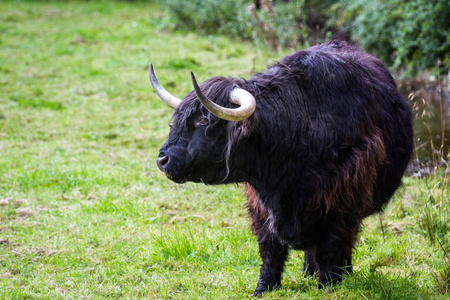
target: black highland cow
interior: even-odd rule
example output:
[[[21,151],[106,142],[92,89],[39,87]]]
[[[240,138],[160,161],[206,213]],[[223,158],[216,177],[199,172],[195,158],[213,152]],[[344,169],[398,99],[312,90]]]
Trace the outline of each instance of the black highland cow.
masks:
[[[308,276],[318,273],[319,287],[341,281],[343,274],[352,270],[352,251],[362,219],[382,210],[401,183],[401,179],[410,158],[413,146],[412,120],[408,104],[399,92],[386,66],[376,58],[340,42],[328,42],[297,52],[283,58],[263,72],[256,74],[248,80],[235,78],[213,77],[198,86],[192,73],[194,89],[181,100],[169,94],[157,81],[150,64],[150,76],[153,87],[162,100],[174,108],[173,124],[167,141],[161,149],[157,161],[159,168],[173,181],[179,183],[190,181],[210,184],[245,183],[252,230],[257,237],[262,264],[258,284],[254,294],[256,296],[281,285],[281,275],[290,248],[305,251],[304,271]]]

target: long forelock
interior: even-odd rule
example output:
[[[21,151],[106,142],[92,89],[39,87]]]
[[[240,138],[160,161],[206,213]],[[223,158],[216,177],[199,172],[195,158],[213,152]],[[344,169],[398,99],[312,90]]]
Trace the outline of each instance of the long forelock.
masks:
[[[226,143],[223,150],[224,152],[226,167],[226,174],[223,180],[226,180],[230,172],[229,163],[231,150],[234,143],[235,137],[233,133],[230,133],[230,126],[235,127],[229,124],[231,122],[224,121],[212,115],[201,103],[197,97],[195,91],[190,91],[183,99],[180,105],[175,110],[173,116],[174,125],[181,130],[186,126],[187,121],[192,115],[197,114],[206,116],[210,119],[209,130],[204,133],[208,136],[210,131],[214,132],[216,126],[226,126]],[[231,91],[236,88],[245,84],[245,80],[232,78],[218,77],[211,77],[199,85],[204,95],[220,106],[231,108],[235,105],[230,102],[229,98]]]
[[[229,97],[232,90],[239,86],[236,84],[242,80],[229,77],[227,78],[223,77],[213,77],[208,79],[200,85],[200,87],[204,94],[210,99],[217,104],[224,107],[233,107],[229,100]]]
[[[245,88],[246,80],[229,77],[228,78],[222,77],[212,77],[201,84],[200,87],[203,93],[210,99],[217,104],[221,106],[230,108],[235,106],[230,101],[230,94],[232,90],[238,87]],[[226,174],[222,181],[225,181],[229,175],[230,171],[230,159],[231,151],[236,139],[235,131],[237,127],[237,123],[235,122],[222,121],[218,118],[210,115],[211,126],[214,127],[220,122],[225,122],[226,130],[226,144],[223,150],[224,152],[226,168]],[[199,102],[194,93],[193,95],[189,95],[189,101],[195,101]],[[202,109],[206,110],[203,106]]]
[[[223,77],[214,77],[207,80],[199,86],[205,95],[214,102],[219,105],[225,107],[233,107],[233,105],[229,99],[231,91],[237,87],[239,87],[237,83],[243,81],[231,77],[227,78]],[[230,134],[229,130],[230,122],[226,122],[227,126],[226,135],[226,144],[223,150],[224,151],[226,170],[225,176],[222,181],[225,181],[229,175],[230,171],[230,167],[229,166],[231,149],[233,144],[233,138]],[[211,122],[210,126],[214,126],[222,120],[216,117],[210,117]]]
[[[229,96],[231,91],[238,86],[236,82],[240,81],[239,79],[220,77],[212,77],[200,84],[200,88],[205,95],[215,103],[224,107],[233,107],[229,100]],[[178,122],[185,123],[190,116],[198,112],[205,116],[211,115],[198,99],[194,91],[190,91],[183,99],[181,103],[174,113],[173,118]]]

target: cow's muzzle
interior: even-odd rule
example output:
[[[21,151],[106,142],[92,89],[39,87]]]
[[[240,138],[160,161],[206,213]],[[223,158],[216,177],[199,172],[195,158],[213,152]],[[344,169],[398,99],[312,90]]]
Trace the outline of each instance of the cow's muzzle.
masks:
[[[157,164],[159,168],[162,172],[166,173],[166,168],[169,162],[170,158],[168,155],[159,155],[157,159]]]

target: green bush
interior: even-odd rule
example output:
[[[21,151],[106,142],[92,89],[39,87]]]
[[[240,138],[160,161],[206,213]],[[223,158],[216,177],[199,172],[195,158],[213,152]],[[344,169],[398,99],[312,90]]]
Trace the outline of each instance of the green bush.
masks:
[[[246,12],[247,1],[241,0],[234,1],[228,0],[193,0],[189,1],[177,0],[166,0],[166,6],[173,21],[176,28],[183,28],[198,31],[209,34],[218,33],[229,35],[235,35],[246,40],[251,37],[249,29],[248,18]]]
[[[299,45],[300,41],[304,41],[307,45],[307,38],[306,15],[304,11],[305,0],[292,0],[290,1],[279,1],[272,3],[273,12],[268,12],[264,10],[257,11],[257,20],[253,19],[253,27],[257,35],[254,39],[257,40],[261,37],[265,36],[264,32],[260,31],[262,30],[261,22],[272,31],[276,39],[276,43],[278,46],[289,47],[293,48]]]
[[[239,0],[235,1],[229,0],[192,0],[188,1],[178,0],[166,0],[166,5],[174,28],[182,28],[208,34],[218,33],[245,40],[250,40],[270,45],[274,41],[268,41],[275,36],[277,46],[292,46],[298,43],[301,31],[298,21],[306,18],[301,17],[304,0],[282,1],[271,3],[272,12],[261,10],[253,10],[252,5],[253,1],[245,0]]]
[[[351,28],[352,37],[359,43],[362,48],[373,53],[398,70],[405,71],[405,75],[415,75],[419,70],[434,69],[439,65],[440,71],[448,72],[450,64],[450,6],[448,0],[412,0],[408,1],[396,0],[342,0],[344,11],[343,18]]]
[[[350,34],[353,41],[357,42],[362,49],[372,53],[396,70],[407,76],[413,76],[423,70],[432,70],[436,73],[444,74],[450,67],[450,6],[448,0],[327,0],[323,1],[313,0],[270,1],[270,10],[255,10],[251,0],[165,0],[172,28],[182,28],[208,34],[222,34],[245,40],[251,40],[268,46],[273,49],[280,47],[298,48],[309,45],[311,40],[322,41],[332,38],[330,30],[341,27],[339,34],[346,32]],[[321,36],[317,38],[318,29]]]

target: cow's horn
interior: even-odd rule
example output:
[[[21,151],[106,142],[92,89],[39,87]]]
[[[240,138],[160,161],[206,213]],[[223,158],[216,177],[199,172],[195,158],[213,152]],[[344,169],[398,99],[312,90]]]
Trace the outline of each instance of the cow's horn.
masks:
[[[158,81],[155,76],[152,64],[150,62],[149,67],[149,75],[151,83],[154,89],[157,94],[166,104],[175,109],[181,102],[182,100],[172,95],[163,88]]]
[[[216,104],[206,97],[202,92],[196,81],[194,74],[191,71],[192,80],[196,94],[199,99],[205,108],[213,114],[218,117],[225,120],[232,121],[238,121],[243,120],[247,118],[252,115],[255,110],[256,106],[256,102],[254,97],[247,91],[241,88],[235,88],[230,94],[230,101],[235,104],[241,106],[237,108],[226,108]]]

